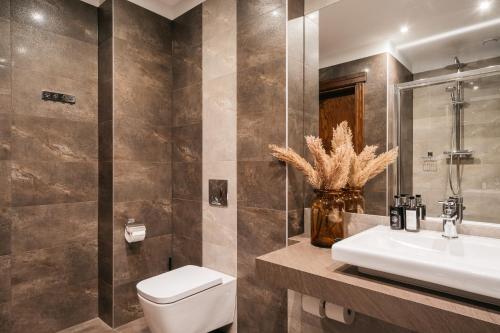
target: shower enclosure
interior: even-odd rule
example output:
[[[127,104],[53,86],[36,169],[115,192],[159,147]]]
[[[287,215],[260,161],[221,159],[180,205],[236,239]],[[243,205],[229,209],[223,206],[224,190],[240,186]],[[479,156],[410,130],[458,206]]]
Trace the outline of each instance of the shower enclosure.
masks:
[[[395,85],[395,124],[396,140],[401,149],[396,172],[398,193],[409,192],[422,195],[427,206],[429,216],[439,217],[441,213],[441,205],[437,202],[453,196],[466,207],[459,219],[487,222],[497,222],[500,211],[500,69],[498,58],[492,59],[493,66],[485,66],[478,68],[478,64],[462,64],[456,57],[454,64],[443,69],[415,75],[416,80]],[[443,74],[451,70],[455,73]]]

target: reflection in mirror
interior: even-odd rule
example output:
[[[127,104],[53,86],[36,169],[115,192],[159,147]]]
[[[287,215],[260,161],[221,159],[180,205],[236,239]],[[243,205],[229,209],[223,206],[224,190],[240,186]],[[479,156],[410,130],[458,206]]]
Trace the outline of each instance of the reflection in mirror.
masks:
[[[346,119],[353,132],[356,151],[367,145],[377,145],[380,153],[398,145],[401,149],[397,168],[392,168],[376,177],[362,189],[365,200],[365,212],[369,214],[385,215],[395,193],[421,194],[431,216],[441,216],[441,206],[436,202],[452,196],[463,197],[465,208],[463,218],[467,220],[497,222],[500,211],[500,159],[496,157],[500,149],[500,77],[491,67],[487,74],[480,74],[486,67],[500,65],[500,1],[489,1],[487,7],[481,1],[459,0],[374,0],[340,0],[315,12],[318,18],[319,105],[316,110],[319,120],[317,133],[306,132],[308,118],[304,117],[304,132],[322,136],[325,143],[329,141],[327,129]],[[316,53],[312,43],[305,34],[305,56]],[[477,70],[478,75],[461,78],[458,72],[466,73]]]

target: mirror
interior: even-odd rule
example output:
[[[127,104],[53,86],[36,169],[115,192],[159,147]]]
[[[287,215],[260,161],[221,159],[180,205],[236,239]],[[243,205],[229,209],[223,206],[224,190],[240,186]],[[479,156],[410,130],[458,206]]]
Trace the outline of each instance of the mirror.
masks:
[[[436,202],[452,196],[462,196],[465,205],[464,220],[500,223],[500,124],[500,0],[373,0],[342,0],[335,1],[308,15],[317,20],[305,20],[305,57],[317,58],[319,70],[317,86],[319,103],[314,106],[317,116],[313,121],[318,122],[318,133],[305,133],[319,135],[327,141],[328,129],[346,119],[353,131],[355,146],[358,151],[366,145],[377,145],[380,153],[399,145],[400,155],[397,165],[373,179],[363,188],[366,214],[385,215],[395,193],[421,194],[428,209],[428,215],[438,217],[441,213],[441,206]],[[304,71],[305,93],[311,83]],[[317,34],[307,34],[308,24],[317,30]],[[308,124],[308,117],[304,112],[304,132]]]

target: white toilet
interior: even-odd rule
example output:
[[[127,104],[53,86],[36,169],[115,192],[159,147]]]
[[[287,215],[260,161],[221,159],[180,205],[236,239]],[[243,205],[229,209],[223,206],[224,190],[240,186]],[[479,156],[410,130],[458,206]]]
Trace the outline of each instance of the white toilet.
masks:
[[[229,324],[233,322],[236,303],[236,278],[204,267],[189,265],[143,280],[137,284],[138,296],[144,313],[145,319],[152,333],[205,333]]]

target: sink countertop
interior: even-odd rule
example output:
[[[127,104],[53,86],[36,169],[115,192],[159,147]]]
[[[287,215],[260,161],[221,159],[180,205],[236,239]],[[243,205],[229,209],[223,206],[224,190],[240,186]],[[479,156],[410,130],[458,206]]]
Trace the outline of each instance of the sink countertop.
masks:
[[[257,273],[260,278],[276,286],[289,289],[347,307],[364,314],[419,332],[439,333],[450,332],[479,332],[484,333],[493,332],[500,333],[500,308],[468,301],[444,294],[387,280],[376,278],[358,273],[356,268],[331,259],[331,249],[314,247],[309,242],[309,238],[299,236],[292,239],[298,243],[256,258]]]

